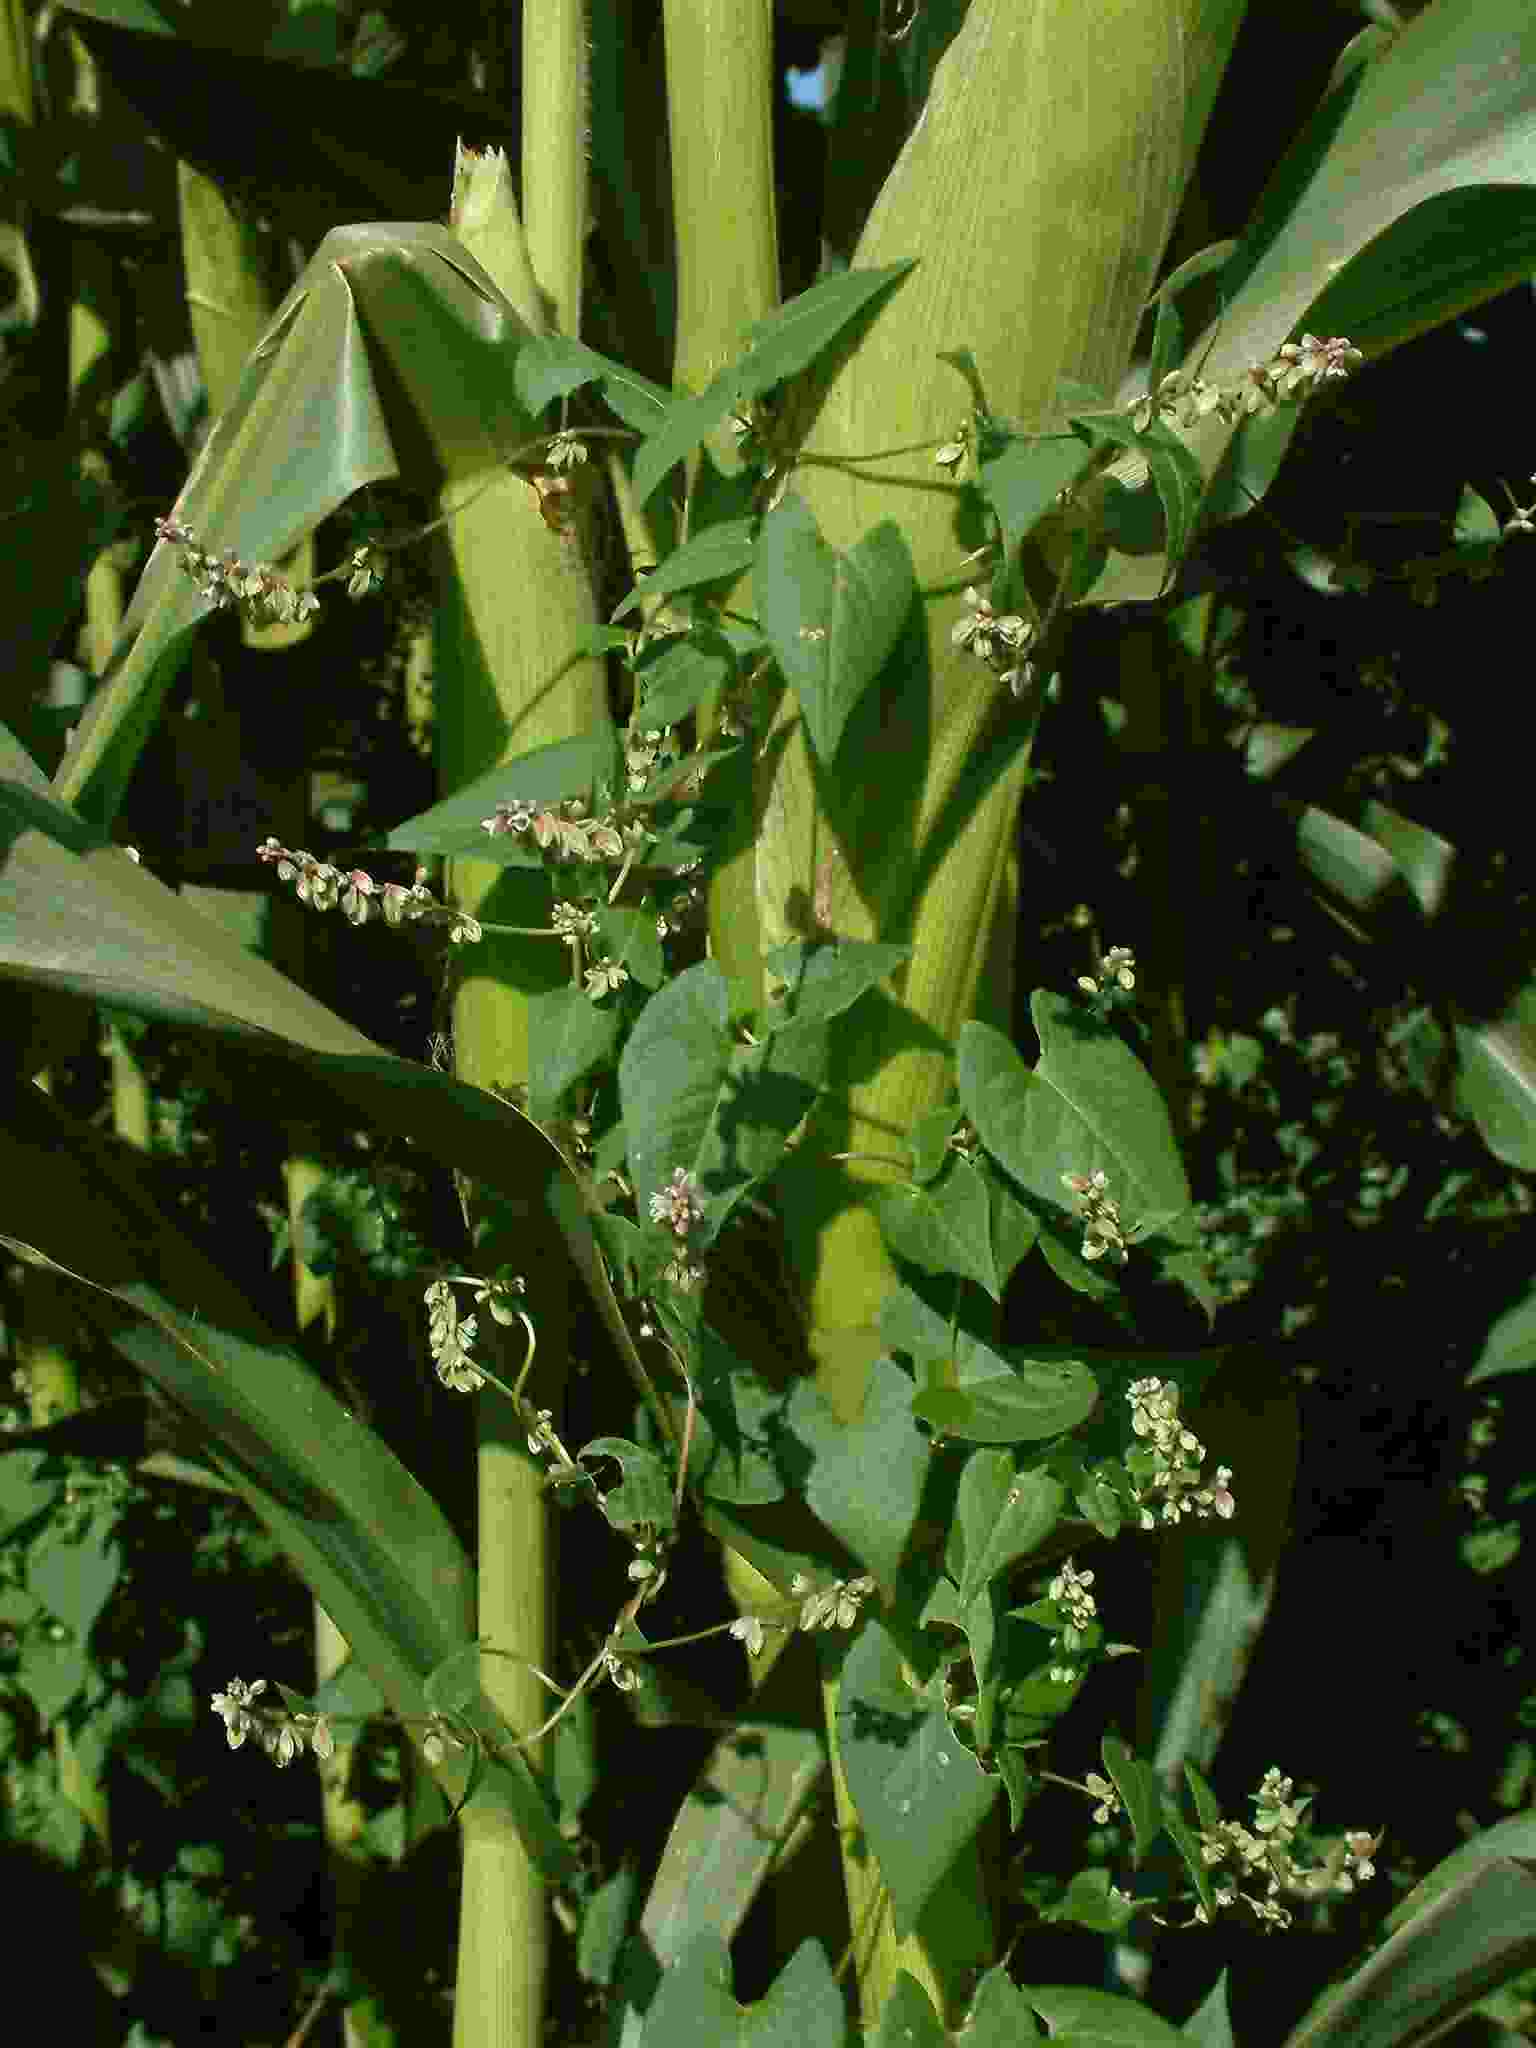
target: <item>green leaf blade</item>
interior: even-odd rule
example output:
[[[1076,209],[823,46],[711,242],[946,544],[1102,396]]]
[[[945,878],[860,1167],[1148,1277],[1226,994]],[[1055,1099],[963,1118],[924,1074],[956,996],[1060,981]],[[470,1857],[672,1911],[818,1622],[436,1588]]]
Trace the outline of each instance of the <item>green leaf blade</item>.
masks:
[[[868,1621],[855,1640],[844,1663],[838,1699],[839,1747],[850,1794],[885,1883],[889,1886],[897,1937],[910,1931],[962,1848],[986,1819],[1001,1783],[983,1773],[973,1756],[954,1738],[937,1678],[919,1690],[906,1678],[898,1645],[878,1622]]]
[[[928,1464],[928,1449],[912,1421],[910,1380],[890,1358],[880,1358],[871,1369],[861,1416],[850,1424],[838,1423],[825,1399],[809,1381],[798,1385],[787,1409],[787,1425],[814,1455],[805,1494],[813,1512],[882,1584],[893,1585],[916,1517]]]
[[[824,543],[812,513],[796,493],[788,492],[764,519],[756,557],[755,584],[759,614],[781,670],[799,697],[816,754],[830,765],[853,710],[898,646],[917,595],[916,577],[904,537],[889,521],[876,526],[845,554]]]

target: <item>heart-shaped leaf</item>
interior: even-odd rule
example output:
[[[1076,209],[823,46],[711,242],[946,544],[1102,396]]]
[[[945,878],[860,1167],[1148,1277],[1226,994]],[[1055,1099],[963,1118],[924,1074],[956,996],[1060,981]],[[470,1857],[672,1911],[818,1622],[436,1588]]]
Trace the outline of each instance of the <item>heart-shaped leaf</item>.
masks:
[[[1147,1070],[1116,1034],[1083,1007],[1049,991],[1035,991],[1030,1008],[1043,1051],[1032,1073],[1003,1034],[974,1019],[961,1027],[957,1065],[962,1102],[988,1150],[1026,1191],[1075,1217],[1076,1204],[1065,1178],[1105,1174],[1104,1195],[1115,1204],[1127,1238],[1139,1224],[1157,1225],[1149,1244],[1162,1267],[1211,1312],[1215,1301],[1200,1252],[1188,1184],[1165,1104]]]
[[[915,1926],[930,1896],[991,1808],[1001,1781],[983,1773],[974,1756],[955,1738],[945,1707],[941,1673],[919,1688],[907,1674],[897,1643],[878,1622],[866,1621],[844,1663],[838,1697],[839,1749],[850,1795],[891,1898],[896,1934],[901,1938]]]
[[[912,1421],[912,1382],[893,1360],[880,1357],[870,1370],[862,1413],[852,1424],[838,1421],[821,1393],[807,1380],[797,1387],[787,1410],[788,1427],[814,1455],[805,1495],[812,1510],[883,1584],[893,1584],[916,1516],[929,1461],[928,1448]]]
[[[807,505],[791,490],[765,518],[757,547],[755,585],[760,618],[783,674],[798,695],[818,759],[830,766],[852,711],[895,651],[918,591],[908,546],[896,525],[883,521],[844,555],[826,544]]]

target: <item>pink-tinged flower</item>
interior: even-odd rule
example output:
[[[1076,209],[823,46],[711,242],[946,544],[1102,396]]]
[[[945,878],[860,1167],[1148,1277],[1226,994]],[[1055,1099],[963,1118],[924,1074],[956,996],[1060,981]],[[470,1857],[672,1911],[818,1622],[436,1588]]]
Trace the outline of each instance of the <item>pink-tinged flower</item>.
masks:
[[[649,1207],[652,1220],[667,1223],[679,1238],[685,1238],[693,1226],[702,1216],[703,1210],[692,1175],[685,1168],[677,1167],[668,1184],[651,1195]]]
[[[361,869],[350,871],[346,877],[347,886],[342,893],[340,901],[344,915],[356,926],[365,925],[370,915],[377,886],[371,876]]]

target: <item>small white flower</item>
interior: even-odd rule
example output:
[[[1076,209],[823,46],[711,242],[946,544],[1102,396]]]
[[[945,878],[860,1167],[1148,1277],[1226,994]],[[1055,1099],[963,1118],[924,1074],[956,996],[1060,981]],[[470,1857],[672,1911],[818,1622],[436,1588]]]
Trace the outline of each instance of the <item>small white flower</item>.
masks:
[[[365,546],[354,550],[350,562],[351,573],[348,584],[348,597],[358,600],[383,583],[385,572],[385,558],[377,551]]]
[[[873,1576],[864,1575],[845,1581],[836,1581],[824,1588],[809,1591],[809,1582],[797,1575],[791,1582],[791,1593],[803,1599],[798,1625],[804,1632],[816,1629],[852,1628],[859,1617],[862,1604],[876,1590]]]
[[[629,979],[628,970],[621,963],[604,960],[585,970],[584,979],[588,996],[595,1002],[624,985]]]
[[[463,1740],[441,1717],[434,1717],[422,1743],[423,1755],[429,1766],[435,1768],[442,1763],[450,1750],[457,1750],[466,1746]]]
[[[225,1722],[228,1745],[232,1750],[241,1747],[248,1735],[260,1732],[260,1717],[251,1710],[252,1703],[266,1688],[267,1681],[259,1679],[248,1686],[237,1677],[231,1680],[227,1689],[212,1696],[212,1708]]]
[[[967,647],[981,659],[990,661],[999,648],[1018,653],[1027,647],[1034,635],[1033,624],[1017,614],[998,615],[989,601],[976,587],[967,587],[965,594],[967,603],[971,608],[969,615],[961,618],[951,629],[951,643],[958,647]]]
[[[1110,947],[1105,953],[1095,976],[1078,976],[1076,984],[1085,994],[1098,995],[1114,984],[1127,993],[1135,987],[1135,958],[1131,949],[1123,946]]]
[[[584,443],[574,432],[567,430],[555,435],[550,442],[546,458],[547,466],[557,471],[588,462],[588,451]]]
[[[625,1662],[611,1647],[605,1646],[602,1653],[602,1668],[618,1691],[627,1692],[637,1690],[639,1683],[639,1675],[632,1665]]]
[[[1088,1789],[1099,1802],[1092,1815],[1095,1825],[1105,1825],[1120,1811],[1121,1805],[1120,1797],[1115,1787],[1098,1774],[1087,1773],[1084,1781]]]
[[[301,1746],[299,1739],[291,1720],[268,1726],[264,1736],[264,1744],[269,1754],[280,1769],[284,1768],[298,1752]]]

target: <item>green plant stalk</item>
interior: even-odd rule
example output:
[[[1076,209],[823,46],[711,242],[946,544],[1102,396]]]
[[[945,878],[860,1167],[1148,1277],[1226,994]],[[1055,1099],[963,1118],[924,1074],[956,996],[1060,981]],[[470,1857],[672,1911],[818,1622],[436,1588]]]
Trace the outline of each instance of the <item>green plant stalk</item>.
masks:
[[[678,331],[674,373],[678,387],[701,391],[741,351],[742,331],[777,307],[779,286],[772,125],[775,85],[772,64],[773,11],[769,0],[665,0],[664,21],[678,300]]]
[[[1184,167],[1180,9],[1169,0],[1114,0],[1088,11],[1071,0],[977,0],[937,70],[926,110],[880,194],[854,256],[858,267],[921,259],[826,390],[810,443],[829,455],[946,439],[969,408],[963,382],[936,351],[969,346],[994,409],[1029,425],[1046,420],[1062,375],[1113,388],[1123,371],[1172,218]],[[894,1168],[823,1163],[828,1151],[881,1152],[952,1084],[949,1050],[962,1022],[978,1013],[1007,1026],[1017,905],[1012,844],[1028,752],[1022,751],[945,846],[930,837],[980,748],[1024,714],[981,661],[950,642],[964,603],[954,596],[928,604],[926,692],[906,691],[879,737],[865,789],[851,787],[852,765],[818,781],[800,731],[782,751],[765,794],[758,846],[758,898],[764,944],[790,939],[805,903],[840,937],[896,939],[913,947],[886,1008],[861,1010],[840,1048],[846,1109],[818,1116],[782,1191],[792,1258],[810,1306],[810,1345],[823,1389],[842,1414],[857,1414],[869,1365],[879,1353],[878,1311],[896,1276],[863,1195]],[[954,494],[930,488],[942,475],[911,456],[850,471],[815,466],[795,478],[833,546],[848,548],[883,517],[902,524],[921,586],[955,578],[974,539],[956,532]],[[873,2022],[893,1985],[903,1952],[888,1924],[859,1966],[863,2012]],[[952,2007],[960,1956],[930,1956]]]
[[[575,636],[597,618],[590,580],[578,538],[551,532],[526,481],[492,469],[487,490],[461,480],[450,495],[473,501],[443,529],[444,597],[439,611],[435,693],[441,788],[448,792],[498,761],[589,729],[608,714],[602,665],[570,659]],[[546,1719],[551,1702],[522,1658],[544,1667],[549,1633],[551,1514],[516,1415],[498,1394],[478,1396],[478,1633],[492,1647],[515,1654],[482,1659],[482,1684],[514,1727],[530,1729]],[[455,2029],[455,2048],[535,2048],[541,2037],[548,1932],[544,1889],[508,1816],[465,1814]],[[563,950],[534,940],[486,938],[463,958],[452,1011],[457,1076],[489,1090],[525,1087],[529,1071],[528,997],[564,978]],[[537,284],[504,159],[493,153],[459,165],[452,216],[453,228],[535,332],[547,327],[537,286],[579,270],[580,252],[547,251]],[[564,1258],[536,1195],[511,1241],[476,1245],[487,1269],[506,1256],[528,1275],[540,1346],[529,1397],[558,1411],[564,1365]],[[539,925],[539,878],[478,861],[454,861],[449,882],[455,903],[489,922]],[[568,9],[527,6],[524,33],[537,36],[541,62],[524,79],[529,121],[556,57],[540,24],[569,28]],[[585,211],[557,190],[545,192],[546,219],[576,223]],[[559,158],[565,175],[585,179],[579,151]]]
[[[994,409],[1028,423],[1044,419],[1063,375],[1112,386],[1123,370],[1163,244],[1177,190],[1183,113],[1176,98],[1178,9],[1164,0],[1114,0],[1088,17],[1068,0],[978,0],[936,72],[927,113],[886,184],[856,252],[859,267],[921,259],[827,392],[811,438],[820,451],[938,442],[967,410],[963,383],[935,351],[969,345]],[[759,844],[758,895],[767,944],[793,936],[797,891],[843,936],[903,938],[915,948],[882,1027],[863,1029],[844,1150],[880,1151],[949,1085],[949,1044],[983,992],[1006,1001],[1012,981],[1005,968],[1016,906],[1004,897],[1023,758],[969,815],[962,831],[925,869],[923,844],[979,745],[1023,715],[984,664],[949,638],[966,607],[958,595],[931,602],[927,620],[928,693],[888,737],[886,766],[927,759],[927,779],[910,793],[910,829],[892,845],[889,809],[832,786],[832,806],[819,802],[804,739],[791,740],[770,790]],[[892,1275],[860,1188],[892,1171],[853,1163],[838,1176],[808,1168],[816,1208],[795,1235],[823,1357],[837,1332],[864,1332],[869,1355],[878,1347],[872,1325]],[[900,520],[922,586],[964,573],[952,493],[902,486],[901,478],[933,482],[909,456],[892,465],[801,469],[795,480],[832,545],[848,547],[882,517]],[[861,1361],[838,1394],[861,1399]],[[914,1020],[944,1042],[910,1045]]]
[[[586,0],[540,0],[523,8],[522,50],[523,120],[521,153],[523,220],[528,256],[543,299],[543,317],[536,324],[572,336],[579,335],[582,285],[588,217],[587,139],[588,119],[588,45]]]
[[[772,123],[774,92],[771,0],[666,0],[664,23],[678,302],[674,386],[699,391],[740,352],[743,330],[778,308],[779,287]],[[758,1010],[764,999],[752,842],[749,836],[716,865],[709,892],[710,947],[730,986],[733,1013]],[[699,736],[706,742],[718,723],[718,703],[712,699],[700,709]],[[725,463],[735,458],[717,439],[713,452]],[[727,602],[751,604],[739,590]]]
[[[742,330],[776,310],[780,295],[772,141],[773,23],[770,0],[667,0],[664,23],[679,315],[674,383],[678,389],[700,390],[740,351]],[[732,1013],[758,1010],[765,998],[757,908],[753,835],[748,820],[739,845],[716,864],[709,888],[709,949],[728,980]],[[776,1589],[738,1552],[726,1548],[723,1561],[728,1589],[741,1612],[772,1604]],[[774,1636],[751,1667],[754,1690],[761,1688],[792,1636]],[[705,744],[718,726],[719,702],[713,697],[699,711],[699,739]],[[726,600],[733,609],[752,609],[748,578]]]

